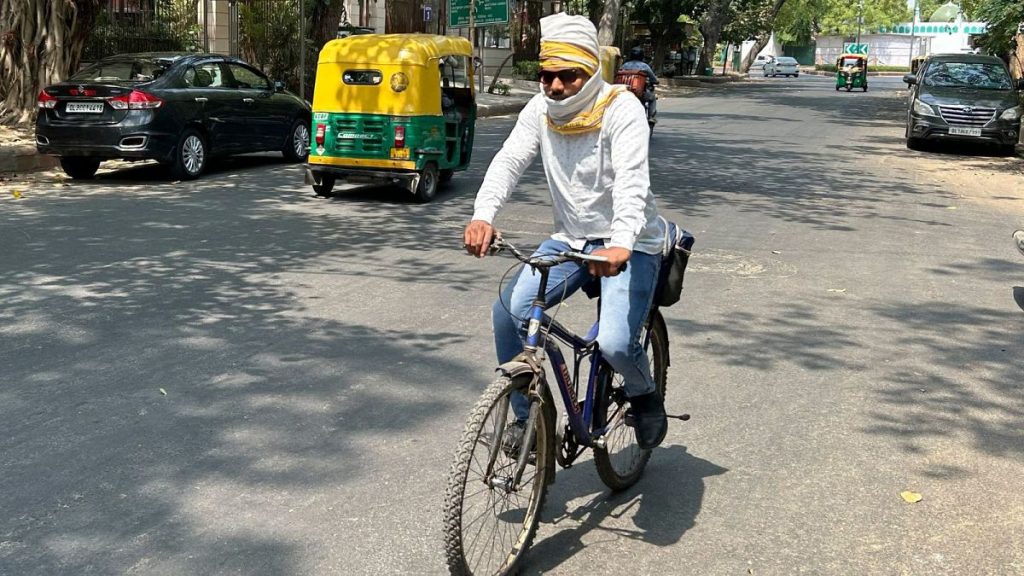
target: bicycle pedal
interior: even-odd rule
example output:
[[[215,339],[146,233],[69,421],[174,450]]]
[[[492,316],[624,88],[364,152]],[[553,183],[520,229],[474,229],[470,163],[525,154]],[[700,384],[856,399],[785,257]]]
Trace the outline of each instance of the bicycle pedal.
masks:
[[[666,416],[667,418],[676,419],[682,421],[687,421],[691,418],[689,414],[675,415],[667,414]]]

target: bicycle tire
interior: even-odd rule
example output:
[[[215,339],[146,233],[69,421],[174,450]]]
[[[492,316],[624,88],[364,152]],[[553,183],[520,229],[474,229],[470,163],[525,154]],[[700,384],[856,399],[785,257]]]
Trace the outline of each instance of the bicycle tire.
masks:
[[[541,411],[536,419],[536,456],[533,464],[528,464],[517,492],[512,492],[482,484],[490,454],[488,432],[495,438],[493,425],[487,423],[500,415],[502,404],[507,402],[512,391],[526,391],[533,376],[528,374],[513,377],[499,376],[487,389],[472,410],[457,449],[455,459],[449,472],[444,509],[444,534],[447,563],[451,574],[458,576],[490,574],[501,575],[512,574],[532,543],[554,469],[552,461],[554,446],[552,406],[535,400]],[[484,535],[487,526],[475,524],[492,512],[496,523],[504,522],[501,516],[511,517],[510,531],[504,530],[499,544],[498,529]],[[532,488],[523,505],[521,520],[517,510],[495,510],[493,504],[509,504],[524,493],[528,487]],[[495,470],[514,468],[516,462],[504,450],[498,449]],[[467,519],[467,512],[475,505],[467,499],[485,494],[484,509],[479,517]],[[477,549],[477,543],[489,541],[493,545],[491,550]],[[509,405],[505,419],[506,423],[515,418]],[[482,460],[473,455],[482,447]],[[480,489],[473,488],[475,473]],[[533,477],[527,479],[532,470]]]
[[[599,477],[606,486],[614,491],[624,490],[634,485],[641,477],[651,455],[651,450],[642,450],[638,447],[633,428],[623,425],[606,435],[606,446],[602,448],[595,447],[593,456]],[[603,363],[595,393],[594,428],[604,427],[617,413],[626,411],[628,404],[621,377],[607,363]],[[647,348],[656,388],[664,396],[667,385],[667,371],[669,360],[667,329],[659,311],[654,310],[649,324],[650,342]]]

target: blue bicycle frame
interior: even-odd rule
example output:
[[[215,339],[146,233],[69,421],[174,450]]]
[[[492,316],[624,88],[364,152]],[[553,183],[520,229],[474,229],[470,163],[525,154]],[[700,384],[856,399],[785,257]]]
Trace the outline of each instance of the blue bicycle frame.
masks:
[[[562,400],[567,412],[569,425],[577,441],[583,446],[591,446],[593,439],[603,436],[607,427],[590,432],[592,421],[598,372],[601,364],[601,353],[595,344],[599,326],[599,320],[594,323],[585,338],[580,337],[547,315],[544,309],[544,303],[535,301],[528,312],[529,321],[524,353],[535,353],[541,346],[545,350],[554,368],[554,374]],[[576,391],[575,383],[578,378],[580,363],[588,356],[592,357],[585,396],[581,407]],[[558,346],[544,335],[551,335],[572,347],[575,361],[574,376],[570,373],[565,357]]]

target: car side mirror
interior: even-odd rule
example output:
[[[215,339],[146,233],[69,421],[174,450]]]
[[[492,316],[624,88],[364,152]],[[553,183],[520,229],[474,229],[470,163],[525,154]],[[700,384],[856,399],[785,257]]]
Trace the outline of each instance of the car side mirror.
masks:
[[[903,76],[903,80],[908,86],[911,85],[917,84],[917,79],[915,75],[913,74],[906,74]]]
[[[279,81],[275,81],[274,84],[274,91],[277,92],[283,92],[285,88],[283,82]]]

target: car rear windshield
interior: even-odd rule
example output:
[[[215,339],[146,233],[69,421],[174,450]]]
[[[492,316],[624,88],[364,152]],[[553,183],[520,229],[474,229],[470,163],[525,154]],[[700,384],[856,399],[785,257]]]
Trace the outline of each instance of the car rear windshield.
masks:
[[[114,58],[100,61],[87,66],[69,78],[69,82],[145,82],[152,81],[166,71],[169,64],[168,60],[148,58]]]
[[[946,62],[938,61],[929,65],[925,73],[924,82],[927,86],[961,88],[971,88],[995,90],[1008,90],[1012,88],[1011,80],[1005,68],[1001,64],[981,62]]]
[[[788,65],[793,65],[798,64],[796,60],[790,57],[780,57],[776,60],[779,64]]]

